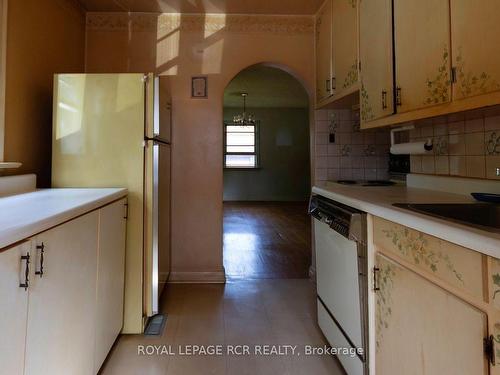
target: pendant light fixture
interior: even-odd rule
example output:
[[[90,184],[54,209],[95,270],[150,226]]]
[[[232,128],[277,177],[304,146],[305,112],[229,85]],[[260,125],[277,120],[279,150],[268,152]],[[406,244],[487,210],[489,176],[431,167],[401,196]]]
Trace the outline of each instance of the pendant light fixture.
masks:
[[[243,99],[243,110],[242,114],[235,115],[233,118],[233,123],[236,125],[244,126],[251,125],[255,125],[256,121],[254,117],[254,115],[250,114],[247,115],[246,110],[246,98],[249,94],[244,92],[245,93],[241,93],[241,95]]]

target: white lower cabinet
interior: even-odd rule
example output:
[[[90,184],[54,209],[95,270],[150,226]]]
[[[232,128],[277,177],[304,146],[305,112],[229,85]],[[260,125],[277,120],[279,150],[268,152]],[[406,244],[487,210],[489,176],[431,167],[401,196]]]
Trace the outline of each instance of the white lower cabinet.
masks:
[[[95,338],[94,373],[98,372],[122,327],[123,321],[124,281],[125,257],[125,243],[126,223],[124,205],[124,201],[119,201],[100,210],[99,229],[99,238],[97,284],[97,294]]]
[[[27,241],[23,243],[0,252],[0,346],[0,374],[23,374],[24,369],[25,351],[26,327],[28,308],[28,290],[20,286],[26,282],[26,257],[30,255],[31,241]]]
[[[29,290],[29,304],[26,349],[25,375],[49,375],[63,373],[76,375],[91,374],[93,370],[95,314],[96,304],[97,250],[99,213],[95,211],[38,235],[35,240],[36,245],[44,247],[43,275],[35,275]],[[41,265],[38,259],[35,266],[39,270]]]
[[[4,249],[0,254],[0,369],[0,375],[55,375],[59,374],[90,375],[98,372],[122,327],[123,319],[124,269],[126,224],[126,198],[52,228],[13,248]],[[29,259],[28,285],[27,289],[19,286],[26,283],[26,263]]]

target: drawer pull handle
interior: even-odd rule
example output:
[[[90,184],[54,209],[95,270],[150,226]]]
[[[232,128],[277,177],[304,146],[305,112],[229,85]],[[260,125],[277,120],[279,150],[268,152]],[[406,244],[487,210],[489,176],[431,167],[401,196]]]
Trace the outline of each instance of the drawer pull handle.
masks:
[[[27,255],[23,256],[21,256],[21,263],[24,259],[25,263],[25,278],[24,283],[20,283],[19,286],[20,287],[25,289],[26,290],[28,289],[29,285],[29,269],[30,257],[29,252]]]
[[[40,244],[42,245],[37,245],[35,249],[40,250],[40,267],[38,271],[35,271],[35,274],[40,276],[40,279],[43,275],[44,271],[44,243]]]

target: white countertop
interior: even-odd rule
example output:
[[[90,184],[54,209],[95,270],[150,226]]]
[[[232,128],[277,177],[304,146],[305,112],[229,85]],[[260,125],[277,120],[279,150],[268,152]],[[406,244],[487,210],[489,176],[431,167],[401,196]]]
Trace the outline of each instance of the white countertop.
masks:
[[[30,237],[74,218],[103,206],[127,195],[127,190],[115,188],[81,189],[46,189],[0,198],[0,249]]]
[[[500,234],[485,231],[453,222],[410,211],[392,206],[393,203],[469,203],[474,201],[472,197],[461,195],[399,185],[380,187],[369,187],[346,185],[326,182],[313,187],[313,192],[365,212],[403,225],[482,253],[493,257],[500,258]]]

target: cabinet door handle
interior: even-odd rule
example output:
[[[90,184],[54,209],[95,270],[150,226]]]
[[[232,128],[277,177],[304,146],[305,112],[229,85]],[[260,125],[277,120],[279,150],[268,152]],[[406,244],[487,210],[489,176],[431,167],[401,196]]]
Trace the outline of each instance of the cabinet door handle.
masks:
[[[336,90],[336,77],[332,77],[332,90]]]
[[[377,267],[374,267],[373,270],[373,289],[375,292],[380,290],[378,278],[378,272],[381,270]]]
[[[37,245],[35,249],[40,250],[40,267],[38,271],[35,271],[35,274],[40,276],[40,279],[43,275],[44,271],[44,244],[43,241],[41,245]]]
[[[397,106],[401,106],[402,104],[402,100],[401,87],[397,86],[396,89],[396,104]]]
[[[330,92],[331,91],[331,87],[330,83],[331,83],[330,79],[327,79],[326,82],[326,92]]]
[[[25,277],[24,283],[20,283],[19,286],[20,287],[25,289],[26,290],[28,289],[29,285],[29,269],[30,257],[29,253],[25,254],[27,255],[21,256],[21,263],[24,259],[25,263],[25,273],[24,277]]]
[[[382,109],[387,109],[387,92],[386,90],[382,90]]]
[[[451,82],[453,83],[457,83],[457,69],[456,67],[452,67],[451,70]]]

